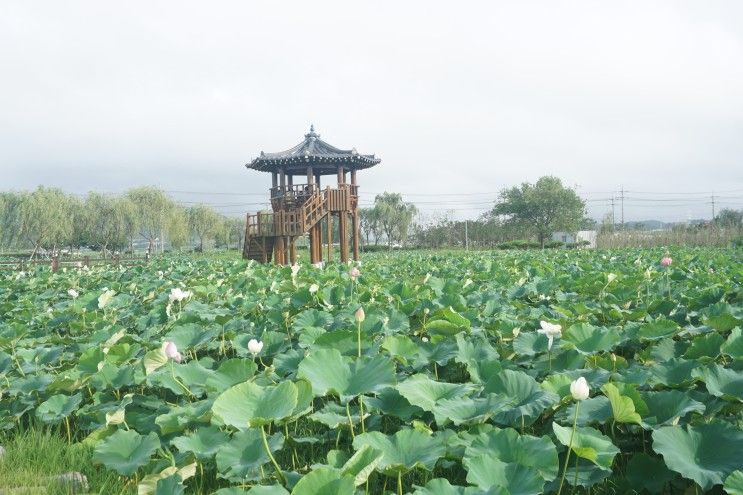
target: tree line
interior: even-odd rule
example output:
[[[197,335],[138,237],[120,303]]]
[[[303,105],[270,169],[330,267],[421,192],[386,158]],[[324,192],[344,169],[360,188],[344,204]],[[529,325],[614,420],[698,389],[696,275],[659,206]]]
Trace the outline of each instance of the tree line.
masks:
[[[245,226],[244,219],[226,217],[204,204],[184,208],[157,187],[136,187],[116,196],[92,192],[81,198],[56,188],[40,187],[30,192],[0,192],[0,247],[4,250],[31,250],[32,256],[42,251],[54,253],[64,249],[77,250],[84,247],[101,252],[105,256],[113,252],[134,251],[135,245],[144,243],[149,252],[166,245],[177,250],[190,245],[202,249],[207,245],[240,247],[243,241]]]

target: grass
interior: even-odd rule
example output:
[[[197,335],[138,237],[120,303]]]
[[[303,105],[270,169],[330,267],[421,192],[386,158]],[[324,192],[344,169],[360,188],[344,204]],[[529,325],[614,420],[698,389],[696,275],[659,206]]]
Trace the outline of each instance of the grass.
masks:
[[[102,466],[94,466],[92,462],[92,448],[79,444],[68,444],[63,429],[35,426],[31,426],[26,428],[0,434],[0,443],[6,450],[5,456],[0,459],[0,493],[7,495],[23,495],[40,494],[58,495],[81,492],[73,492],[70,488],[50,480],[50,477],[73,471],[79,472],[86,476],[89,484],[88,493],[111,494],[136,494],[134,485],[126,486],[126,480],[120,477],[114,472],[105,470]]]

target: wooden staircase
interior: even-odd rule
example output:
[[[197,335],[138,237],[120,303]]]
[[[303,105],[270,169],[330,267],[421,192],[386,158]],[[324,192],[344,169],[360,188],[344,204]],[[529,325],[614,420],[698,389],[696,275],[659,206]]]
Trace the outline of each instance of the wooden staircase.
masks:
[[[265,263],[272,260],[274,248],[278,237],[285,237],[296,238],[308,232],[332,211],[347,211],[350,207],[350,199],[347,189],[328,189],[322,190],[315,190],[300,207],[247,216],[243,258]]]

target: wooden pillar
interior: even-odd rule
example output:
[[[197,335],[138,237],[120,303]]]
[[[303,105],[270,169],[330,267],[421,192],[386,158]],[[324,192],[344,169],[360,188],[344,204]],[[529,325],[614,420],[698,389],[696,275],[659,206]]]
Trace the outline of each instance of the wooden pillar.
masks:
[[[293,176],[294,175],[290,174],[287,177],[287,182],[288,186],[292,186],[293,184]]]
[[[341,263],[348,263],[348,232],[347,228],[348,220],[348,215],[346,211],[341,211],[339,214],[339,225],[340,247],[340,251]]]
[[[331,262],[333,258],[333,254],[332,231],[332,213],[328,212],[326,216],[326,227],[327,249],[327,261]]]
[[[279,173],[280,181],[280,185],[283,189],[286,185],[286,176],[285,169],[282,167],[280,170],[280,175]]]
[[[284,249],[284,236],[279,236],[275,238],[274,253],[274,262],[281,265],[285,264],[284,255],[285,250]]]
[[[314,175],[312,166],[308,166],[307,169],[307,184],[309,184],[310,185],[314,183]]]
[[[292,237],[290,243],[290,260],[292,265],[296,264],[297,262],[296,241],[296,237]]]
[[[318,173],[316,173],[315,176],[315,183],[318,190],[320,189],[321,185],[321,175]]]
[[[272,186],[273,188],[277,187],[278,183],[278,176],[277,172],[272,172]]]
[[[291,239],[289,236],[285,236],[284,239],[284,264],[289,264],[290,262],[290,249]]]
[[[339,166],[337,173],[337,181],[338,185],[340,185],[344,184],[345,180],[345,174],[343,166]]]

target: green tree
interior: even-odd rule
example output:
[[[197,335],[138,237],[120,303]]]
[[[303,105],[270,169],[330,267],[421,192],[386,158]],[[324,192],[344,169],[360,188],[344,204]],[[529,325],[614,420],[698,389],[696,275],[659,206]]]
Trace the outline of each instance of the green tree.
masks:
[[[714,225],[724,228],[739,229],[743,226],[743,210],[736,210],[727,208],[720,211],[714,219]]]
[[[33,258],[41,247],[51,250],[53,255],[60,246],[67,245],[71,239],[73,231],[73,203],[72,198],[59,189],[40,187],[33,192],[23,196],[23,200],[20,206],[20,232],[33,248],[32,256]]]
[[[189,231],[188,216],[186,210],[174,207],[170,211],[167,218],[166,230],[171,248],[180,249],[187,245],[189,241]]]
[[[20,234],[21,226],[21,208],[24,201],[24,197],[29,193],[4,192],[0,192],[0,247],[7,248],[14,247],[20,244],[21,240]]]
[[[164,238],[169,226],[173,225],[173,212],[176,208],[175,203],[161,190],[157,188],[148,186],[130,189],[125,196],[133,203],[136,220],[140,236],[147,240],[148,244],[148,252],[152,253],[156,241]]]
[[[578,230],[585,215],[585,203],[572,188],[564,186],[559,178],[551,176],[541,177],[535,184],[524,183],[519,187],[504,189],[500,194],[499,202],[495,206],[492,211],[494,215],[506,216],[508,222],[518,225],[524,232],[535,235],[542,247],[554,231],[563,231],[574,232]]]
[[[99,193],[91,192],[86,198],[85,205],[89,243],[99,248],[105,257],[108,249],[121,249],[125,247],[136,230],[136,212],[134,206],[128,197],[113,198]]]
[[[191,207],[187,210],[188,222],[191,236],[197,238],[199,245],[199,250],[203,251],[205,241],[215,238],[215,234],[217,234],[219,229],[223,227],[223,219],[217,212],[205,205],[201,204]]]
[[[396,242],[404,243],[407,239],[408,234],[408,230],[417,211],[416,207],[413,204],[404,202],[402,196],[398,193],[385,193],[375,196],[374,211],[381,230],[385,236],[389,247]]]

